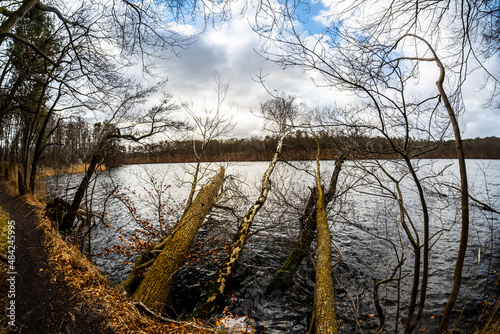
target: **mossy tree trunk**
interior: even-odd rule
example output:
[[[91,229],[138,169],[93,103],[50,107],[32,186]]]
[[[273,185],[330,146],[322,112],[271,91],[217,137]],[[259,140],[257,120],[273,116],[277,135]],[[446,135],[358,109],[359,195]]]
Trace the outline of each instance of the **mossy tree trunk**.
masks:
[[[172,233],[167,239],[162,251],[158,256],[147,273],[145,277],[133,295],[134,299],[141,302],[148,308],[160,314],[163,310],[178,271],[184,262],[185,256],[193,242],[202,223],[211,208],[222,185],[224,178],[224,169],[222,166],[217,175],[212,182],[201,189],[188,210],[177,224]]]
[[[8,17],[5,19],[0,26],[0,45],[2,44],[6,37],[10,35],[12,37],[11,31],[18,22],[20,20],[26,16],[28,12],[34,8],[35,6],[39,4],[40,0],[23,0],[21,6],[16,10],[12,12],[8,11],[7,7],[1,6],[2,14]]]
[[[139,273],[140,270],[144,270],[148,268],[153,264],[155,260],[157,255],[162,251],[165,245],[168,238],[164,238],[159,240],[150,248],[142,252],[139,257],[134,264],[134,266],[129,274],[125,280],[119,283],[117,287],[118,289],[127,292],[131,297],[137,289],[140,284],[142,278]]]
[[[310,253],[311,244],[314,238],[316,229],[316,214],[317,191],[315,188],[311,193],[305,210],[300,219],[301,230],[293,250],[281,268],[266,289],[266,293],[272,293],[273,291],[285,289],[288,283],[296,270],[305,257]],[[330,180],[329,188],[324,196],[325,202],[325,206],[335,199],[338,179],[343,162],[347,159],[348,153],[344,153],[335,161],[335,167]]]
[[[316,209],[317,231],[318,245],[316,267],[316,277],[314,295],[314,314],[315,316],[314,333],[323,334],[337,333],[338,329],[332,275],[331,252],[331,236],[326,215],[326,208],[324,195],[320,179],[319,160],[317,163],[318,168],[316,176],[317,200]]]
[[[255,216],[265,203],[271,186],[270,177],[274,169],[282,150],[283,142],[285,136],[283,133],[279,138],[275,153],[262,179],[261,193],[256,201],[250,208],[239,225],[238,231],[234,238],[230,248],[230,252],[214,277],[212,281],[205,301],[192,315],[193,318],[204,318],[219,306],[224,294],[226,286],[231,277],[234,272],[239,257],[242,252]]]

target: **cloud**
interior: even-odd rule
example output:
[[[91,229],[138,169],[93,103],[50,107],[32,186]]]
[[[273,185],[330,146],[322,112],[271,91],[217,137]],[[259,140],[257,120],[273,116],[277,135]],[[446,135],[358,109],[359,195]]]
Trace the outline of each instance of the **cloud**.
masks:
[[[260,49],[263,42],[251,28],[248,20],[254,16],[250,7],[246,15],[236,15],[229,21],[215,28],[210,28],[199,36],[197,41],[189,48],[180,52],[180,57],[172,57],[162,62],[162,75],[170,80],[166,89],[181,101],[192,101],[201,108],[205,101],[215,100],[214,77],[216,73],[230,84],[227,99],[227,109],[231,107],[236,114],[238,137],[247,137],[255,135],[262,135],[262,120],[251,113],[259,111],[260,103],[271,98],[261,84],[255,81],[259,73],[266,74],[265,83],[268,89],[272,92],[276,90],[283,93],[295,95],[310,108],[327,106],[334,104],[344,105],[356,100],[350,92],[341,92],[331,88],[317,87],[310,78],[315,79],[317,83],[322,83],[322,78],[318,73],[304,72],[299,68],[291,68],[283,70],[275,64],[264,60],[256,51]],[[500,121],[497,111],[485,111],[477,105],[477,94],[468,90],[464,96],[467,108],[462,120],[468,122],[465,138],[479,136],[499,135]],[[421,67],[422,81],[428,81],[427,88],[419,93],[435,94],[436,65],[428,63]],[[339,8],[330,7],[328,2],[314,4],[311,14],[316,26],[329,23],[324,16]]]
[[[256,51],[260,49],[262,42],[256,33],[252,30],[247,17],[234,17],[231,21],[225,24],[219,29],[212,29],[200,35],[198,41],[189,48],[181,52],[181,57],[166,59],[163,64],[163,75],[169,78],[167,90],[173,94],[181,101],[191,101],[201,109],[205,101],[212,101],[217,98],[214,88],[214,74],[218,75],[224,80],[229,82],[229,89],[227,99],[227,107],[232,106],[232,110],[236,112],[236,117],[238,137],[247,137],[255,135],[262,135],[262,120],[254,115],[260,110],[260,103],[272,98],[257,80],[260,73],[266,75],[265,84],[271,92],[277,91],[296,96],[312,108],[319,105],[332,104],[334,99],[329,89],[318,89],[310,79],[311,73],[305,73],[297,68],[283,70],[273,63],[265,61]]]

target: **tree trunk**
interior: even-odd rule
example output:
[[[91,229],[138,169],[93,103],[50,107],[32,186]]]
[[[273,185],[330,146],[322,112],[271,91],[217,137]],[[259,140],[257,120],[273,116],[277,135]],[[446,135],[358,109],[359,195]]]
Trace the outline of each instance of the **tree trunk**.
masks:
[[[2,44],[7,34],[10,33],[13,28],[17,23],[21,19],[26,16],[28,12],[36,6],[39,2],[39,0],[24,0],[21,6],[17,10],[12,12],[8,17],[0,26],[0,45]]]
[[[437,56],[436,59],[440,72],[440,76],[437,82],[438,89],[447,111],[453,128],[459,167],[461,186],[461,199],[462,227],[460,243],[454,273],[454,283],[447,303],[443,312],[443,316],[440,323],[438,331],[440,333],[447,331],[452,311],[460,290],[462,278],[462,271],[468,243],[469,223],[468,184],[464,152],[459,125],[453,109],[450,103],[443,86],[445,75],[445,68]]]
[[[429,260],[430,238],[429,231],[430,229],[429,214],[423,188],[420,180],[408,156],[403,156],[417,188],[422,208],[424,231],[424,235],[423,254],[421,248],[422,247],[416,248],[414,253],[415,259],[414,275],[418,278],[420,274],[420,261],[421,253],[423,256],[422,280],[419,290],[418,285],[418,279],[413,282],[417,284],[413,288],[415,295],[412,293],[406,326],[405,327],[404,333],[410,333],[415,329],[423,314],[426,296],[429,274]],[[420,298],[416,316],[414,316],[416,297],[418,291],[420,294]]]
[[[117,287],[118,289],[127,292],[131,297],[139,286],[142,279],[138,272],[139,270],[143,270],[150,267],[154,262],[156,255],[162,251],[165,245],[167,238],[164,238],[153,245],[150,249],[143,251],[139,257],[136,261],[133,268],[125,280],[119,283]]]
[[[20,195],[23,195],[27,193],[28,191],[23,174],[19,168],[18,173],[18,188]]]
[[[196,188],[198,181],[199,174],[200,170],[201,160],[199,159],[197,159],[197,163],[194,174],[190,192],[188,198],[185,211],[184,210],[184,214],[189,208],[192,202]]]
[[[318,194],[318,198],[316,208],[317,232],[318,243],[316,267],[316,278],[314,294],[315,333],[320,334],[332,334],[338,332],[332,275],[331,256],[331,236],[326,215],[325,200],[319,174],[319,161],[317,162],[318,168],[316,178],[316,185]]]
[[[261,193],[258,199],[250,208],[240,224],[238,231],[234,238],[228,255],[216,274],[212,281],[205,301],[192,315],[193,318],[204,318],[218,307],[221,300],[224,294],[226,286],[233,273],[240,255],[243,250],[248,234],[254,218],[265,202],[271,186],[270,177],[274,169],[282,150],[283,141],[285,136],[283,134],[279,139],[276,149],[271,162],[262,179],[262,184]]]
[[[184,260],[186,254],[192,244],[201,225],[204,219],[210,210],[223,182],[224,176],[224,169],[222,166],[217,175],[212,182],[201,189],[196,197],[193,201],[189,209],[177,224],[172,234],[168,237],[164,248],[151,267],[136,291],[132,297],[136,300],[142,302],[145,306],[158,313],[162,312],[174,282],[176,275]]]
[[[97,168],[97,166],[100,160],[100,155],[96,152],[92,155],[92,159],[86,172],[84,177],[81,182],[75,194],[70,208],[59,227],[60,230],[63,231],[70,230],[73,226],[77,213],[80,208],[80,206],[91,179]]]
[[[292,252],[289,256],[286,261],[266,289],[266,293],[271,293],[277,290],[284,290],[298,267],[303,260],[310,252],[310,247],[316,231],[316,209],[315,207],[317,199],[317,190],[314,190],[311,194],[303,214],[300,219],[301,230],[298,239]],[[338,178],[343,163],[346,159],[349,153],[344,153],[339,157],[335,163],[335,167],[331,177],[328,191],[325,195],[325,205],[326,205],[335,198]]]
[[[53,109],[50,109],[45,117],[41,128],[38,134],[37,140],[35,145],[33,157],[31,165],[31,171],[29,183],[29,190],[32,194],[35,188],[38,165],[39,160],[40,161],[44,147],[43,144],[44,141],[47,140],[46,135],[46,131],[48,123],[49,122],[53,112]]]

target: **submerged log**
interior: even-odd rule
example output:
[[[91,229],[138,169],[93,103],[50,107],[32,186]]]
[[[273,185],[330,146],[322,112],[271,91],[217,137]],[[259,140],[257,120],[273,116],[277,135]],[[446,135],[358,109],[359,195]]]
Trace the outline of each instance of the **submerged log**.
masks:
[[[172,233],[165,241],[165,245],[135,292],[133,296],[134,299],[141,302],[147,307],[160,314],[163,310],[178,271],[184,262],[185,256],[193,242],[202,223],[211,208],[222,185],[224,177],[224,169],[222,166],[217,175],[212,182],[201,189],[188,210],[177,224]]]
[[[283,265],[268,286],[265,293],[269,294],[278,290],[285,290],[298,267],[306,256],[310,254],[311,245],[315,235],[317,215],[316,209],[317,191],[315,187],[310,196],[306,208],[300,219],[301,230],[293,250]],[[330,180],[330,184],[327,192],[324,196],[326,206],[335,199],[338,179],[342,166],[349,153],[344,153],[335,161],[335,167]]]
[[[274,155],[262,179],[261,193],[256,202],[250,208],[241,222],[237,233],[234,238],[230,248],[230,252],[212,280],[205,302],[193,313],[192,318],[205,318],[219,306],[224,294],[226,286],[230,279],[233,273],[240,255],[243,250],[250,229],[254,218],[265,202],[271,186],[270,177],[274,169],[282,150],[283,141],[285,136],[283,134],[279,139]]]

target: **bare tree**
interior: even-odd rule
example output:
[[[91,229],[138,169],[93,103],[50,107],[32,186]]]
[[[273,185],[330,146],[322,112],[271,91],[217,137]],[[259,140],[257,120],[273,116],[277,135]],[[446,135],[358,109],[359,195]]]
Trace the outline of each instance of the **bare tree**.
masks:
[[[191,189],[187,200],[186,211],[191,203],[199,181],[201,178],[201,164],[205,156],[205,152],[207,148],[213,140],[234,135],[234,130],[233,115],[228,111],[224,111],[224,103],[226,99],[229,83],[223,81],[217,73],[214,77],[215,81],[215,85],[216,101],[212,107],[205,104],[201,114],[196,111],[193,103],[183,102],[182,106],[189,116],[194,125],[191,131],[191,139],[196,162],[191,183]]]
[[[213,278],[204,303],[195,310],[192,317],[197,318],[204,318],[218,308],[226,290],[226,287],[233,274],[248,237],[250,229],[257,214],[264,205],[267,199],[271,186],[270,178],[274,170],[282,151],[283,141],[288,134],[297,116],[297,110],[296,110],[293,97],[279,97],[261,104],[261,109],[263,116],[267,119],[272,121],[278,136],[276,149],[269,165],[262,178],[260,194],[257,199],[250,207],[239,225],[238,230],[232,241],[228,255]]]
[[[69,210],[60,226],[60,230],[67,230],[72,228],[85,192],[90,184],[90,181],[97,168],[103,161],[108,147],[117,141],[124,140],[128,141],[139,142],[152,137],[172,128],[179,128],[182,123],[174,121],[170,112],[179,108],[171,100],[171,95],[163,96],[158,104],[145,111],[142,108],[141,104],[144,104],[146,98],[156,91],[158,87],[152,87],[144,90],[140,90],[122,98],[117,105],[113,105],[114,100],[108,105],[109,111],[108,118],[99,129],[97,138],[90,154],[90,161],[84,176],[74,196]]]
[[[451,7],[449,2],[435,3],[418,1],[413,3],[395,2],[389,6],[374,4],[369,1],[357,1],[354,5],[338,6],[343,9],[329,17],[331,24],[322,34],[310,35],[305,31],[298,30],[299,10],[292,4],[262,6],[256,21],[256,30],[269,40],[269,47],[261,51],[265,57],[286,67],[296,66],[321,73],[327,85],[355,92],[365,110],[373,110],[373,118],[367,117],[359,120],[369,132],[377,128],[389,141],[391,149],[404,159],[418,189],[420,182],[412,167],[410,150],[410,133],[418,137],[427,137],[429,141],[438,141],[445,136],[450,125],[453,130],[460,165],[462,208],[462,237],[455,272],[454,286],[442,320],[440,331],[446,330],[451,310],[458,294],[468,232],[468,194],[464,158],[459,127],[456,117],[463,109],[461,90],[471,68],[482,70],[493,84],[492,97],[496,96],[498,79],[480,62],[498,53],[491,43],[484,44],[491,53],[476,52],[482,47],[471,40],[470,36],[477,36],[484,41],[484,31],[492,31],[488,24],[495,21],[499,6],[490,2],[463,2]],[[415,87],[414,100],[407,99],[411,93],[409,78],[418,77],[424,62],[434,62],[438,67],[437,93],[431,93],[426,97],[418,97],[418,83]],[[428,255],[429,245],[428,216],[423,190],[419,190],[426,229],[424,236],[424,253]],[[426,292],[423,286],[418,311],[414,319],[411,306],[406,332],[411,332],[421,315]],[[458,20],[457,29],[450,31],[444,27],[465,14],[468,20]],[[445,37],[448,50],[441,49],[442,57],[438,56],[436,44],[442,45]],[[446,81],[446,74],[455,80],[455,86],[448,88],[452,98],[446,92],[445,84],[450,85],[453,80]],[[425,286],[428,261],[424,255],[424,271],[422,285]],[[405,133],[405,140],[398,142],[389,138]],[[489,18],[489,23],[480,23],[478,14]],[[371,124],[374,119],[380,124],[374,128]],[[369,13],[367,17],[359,18],[359,13]],[[355,20],[348,20],[350,14]],[[445,68],[453,70],[445,73]],[[419,52],[421,46],[427,47]]]
[[[196,21],[201,14],[207,25],[227,20],[231,14],[229,2],[212,2],[191,0],[148,2],[114,1],[110,3],[81,1],[69,3],[60,1],[25,0],[21,1],[3,1],[0,7],[0,45],[5,46],[4,41],[23,48],[38,61],[38,71],[44,71],[45,79],[38,78],[43,87],[41,95],[30,104],[36,106],[31,128],[23,138],[15,141],[22,143],[21,158],[23,164],[21,190],[30,191],[36,179],[38,163],[43,157],[49,134],[55,129],[46,129],[51,120],[79,112],[91,113],[98,109],[97,105],[110,96],[124,96],[135,84],[127,77],[126,68],[139,63],[144,71],[151,74],[159,55],[171,55],[164,52],[167,48],[175,54],[196,40],[193,36],[179,32],[178,24]],[[0,78],[0,94],[2,106],[0,113],[0,121],[3,126],[6,115],[12,113],[14,108],[23,107],[21,96],[22,86],[31,81],[37,70],[32,67],[21,73],[16,73],[15,58],[3,51],[0,55],[0,62],[4,64]],[[50,31],[45,41],[34,40],[35,34],[22,34],[28,25],[41,27],[41,31]],[[57,41],[57,47],[47,48],[50,40]],[[42,18],[51,18],[49,22]],[[43,131],[35,133],[34,129]]]

